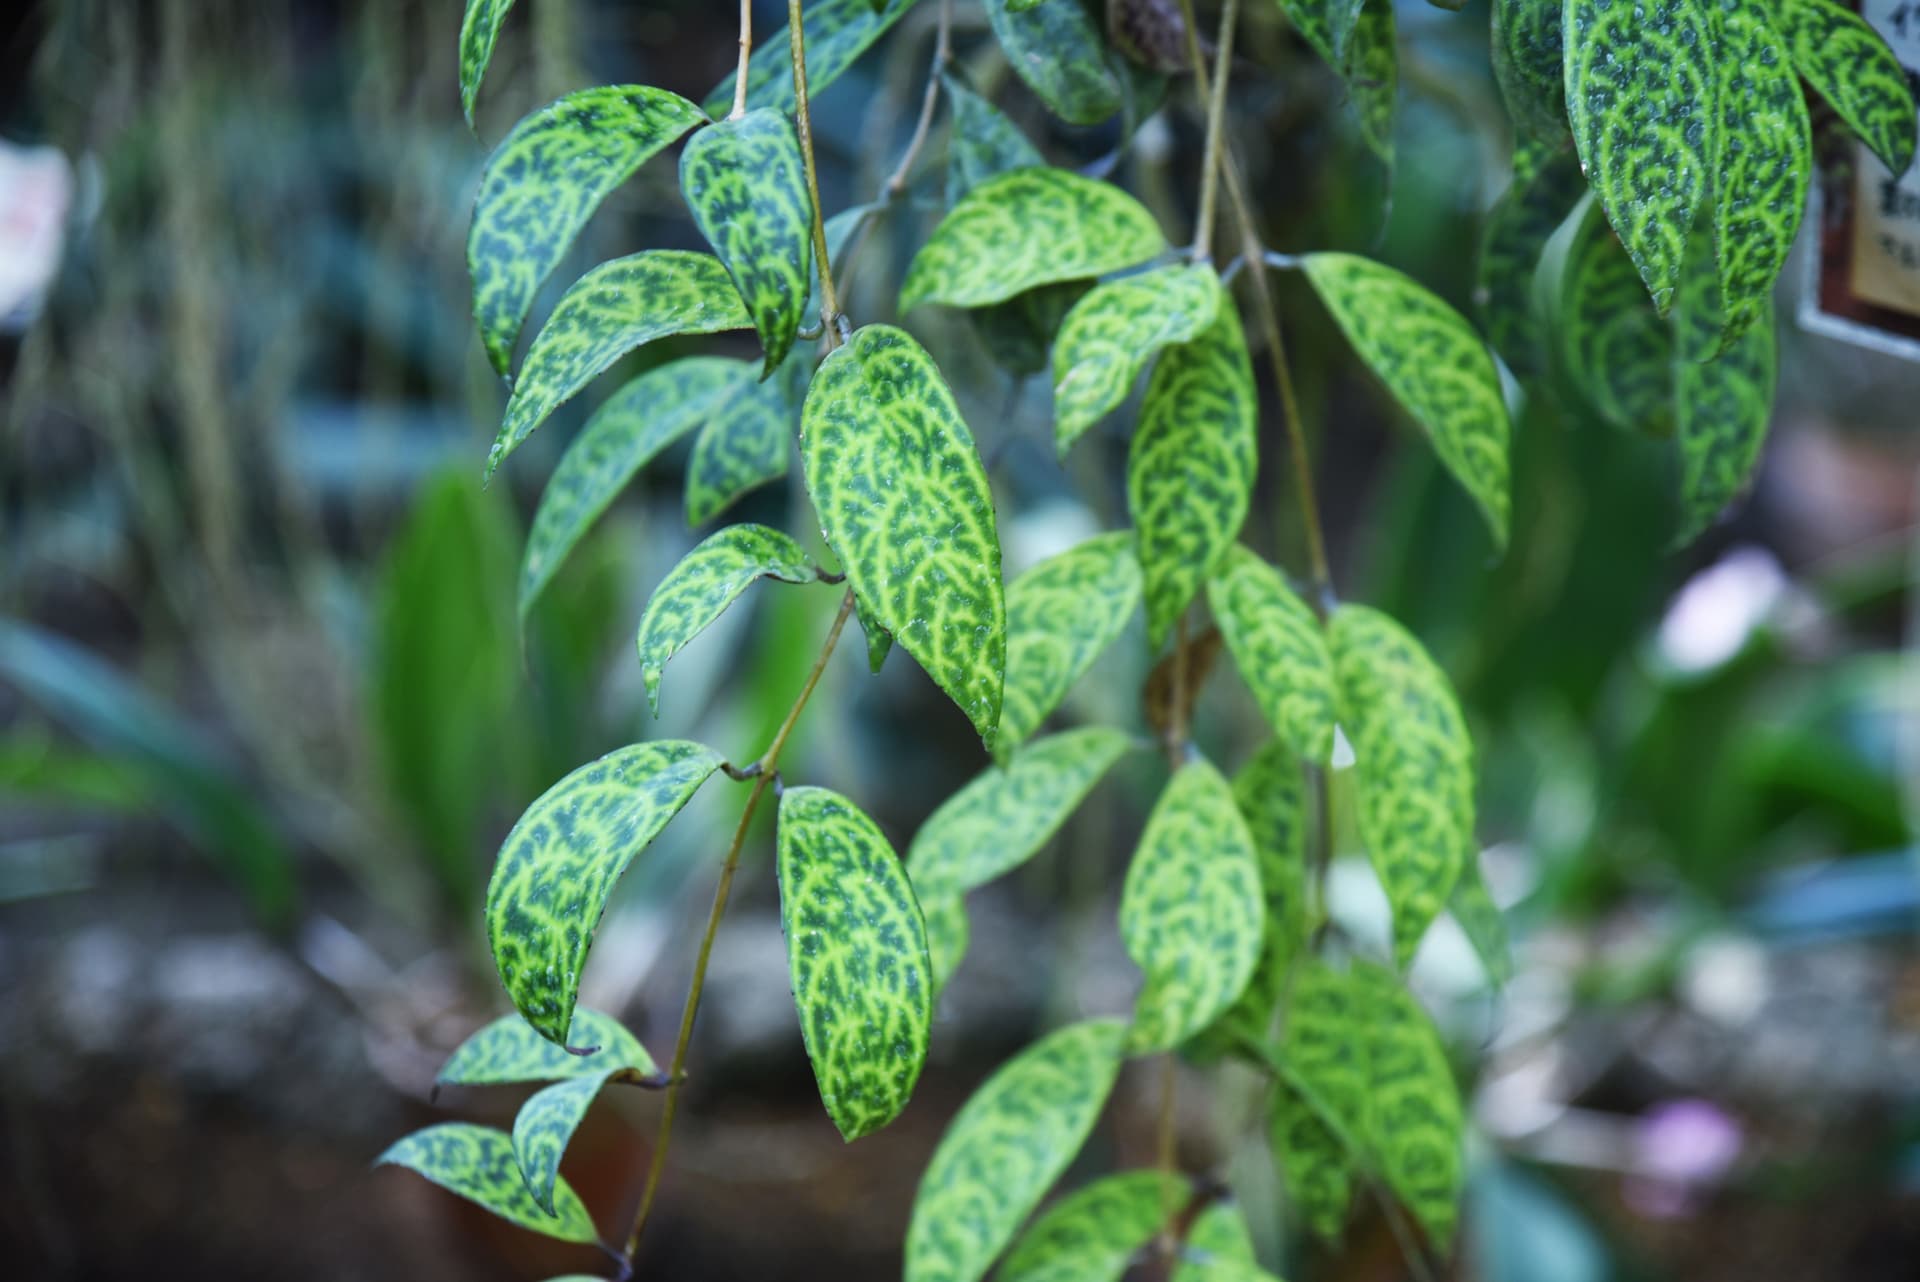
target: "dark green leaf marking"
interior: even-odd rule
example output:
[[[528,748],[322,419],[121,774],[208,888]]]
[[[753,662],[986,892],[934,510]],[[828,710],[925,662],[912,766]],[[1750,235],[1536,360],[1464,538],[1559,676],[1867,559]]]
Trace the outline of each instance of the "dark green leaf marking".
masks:
[[[554,1211],[559,1178],[559,1164],[570,1139],[611,1072],[604,1070],[561,1081],[532,1094],[517,1113],[511,1137],[514,1155],[534,1200],[543,1210]]]
[[[1485,334],[1515,374],[1528,379],[1546,369],[1547,355],[1532,310],[1532,281],[1547,243],[1587,190],[1576,154],[1569,149],[1552,149],[1537,143],[1523,143],[1515,152],[1513,178],[1506,192],[1488,215],[1480,244],[1475,299]],[[1558,4],[1540,6],[1555,15],[1557,28]]]
[[[1306,857],[1307,797],[1301,756],[1289,743],[1278,739],[1270,741],[1233,779],[1233,797],[1252,838],[1265,905],[1261,950],[1256,968],[1243,993],[1218,1021],[1224,1035],[1244,1034],[1258,1040],[1266,1037],[1291,968],[1301,955],[1309,933]]]
[[[1671,362],[1674,355],[1673,336],[1666,322],[1656,313],[1633,266],[1596,205],[1590,205],[1569,246],[1563,269],[1556,314],[1556,332],[1562,367],[1583,401],[1606,421],[1620,428],[1661,436],[1672,430]]]
[[[821,0],[806,7],[804,18],[806,70],[810,98],[816,97],[838,78],[911,8],[916,0],[887,0],[879,5],[872,0]],[[759,41],[749,60],[747,101],[750,108],[773,108],[790,111],[796,106],[788,32],[784,27]],[[707,96],[704,106],[716,118],[729,110],[734,98],[735,75],[730,75]]]
[[[1349,67],[1346,74],[1355,102],[1362,135],[1381,162],[1391,167],[1394,156],[1394,131],[1397,101],[1397,34],[1392,0],[1367,0],[1359,15],[1352,36]]]
[[[499,1017],[473,1034],[456,1049],[436,1078],[436,1085],[492,1085],[560,1080],[624,1070],[641,1077],[655,1076],[659,1069],[643,1047],[619,1021],[603,1013],[577,1008],[565,1045],[594,1049],[592,1054],[576,1054],[542,1035],[517,1013]]]
[[[1007,590],[1008,653],[1003,711],[995,749],[1003,758],[1039,728],[1103,651],[1118,637],[1141,600],[1141,575],[1130,532],[1118,531],[1094,537],[1031,568],[1014,580]]]
[[[1351,981],[1363,997],[1365,1017],[1361,1027],[1366,1045],[1372,1149],[1387,1183],[1443,1253],[1452,1245],[1463,1178],[1463,1122],[1460,1098],[1439,1036],[1428,1016],[1394,974],[1376,965],[1357,963]]]
[[[1672,316],[1679,355],[1672,363],[1675,429],[1681,464],[1681,527],[1676,543],[1690,542],[1731,502],[1747,488],[1764,446],[1771,417],[1776,381],[1776,345],[1770,298],[1763,298],[1760,320],[1712,360],[1697,363],[1689,354],[1713,350],[1722,327],[1712,272],[1692,269],[1683,280]]]
[[[1562,0],[1492,0],[1492,66],[1510,117],[1522,135],[1547,142],[1558,149],[1568,137]]]
[[[1290,589],[1279,572],[1243,546],[1235,545],[1222,558],[1208,584],[1208,604],[1239,670],[1273,728],[1302,757],[1324,765],[1331,757],[1335,716],[1333,669],[1322,627],[1310,608]]]
[[[514,0],[467,0],[461,28],[459,46],[459,66],[462,106],[468,125],[472,125],[477,95],[495,46],[500,28]]]
[[[1160,1171],[1140,1170],[1105,1176],[1055,1203],[1027,1229],[1007,1255],[997,1274],[998,1282],[1118,1282],[1136,1253],[1157,1235],[1163,1223],[1168,1180]],[[1183,1193],[1176,1195],[1176,1204],[1185,1198]]]
[[[1268,1120],[1270,1142],[1289,1200],[1313,1233],[1331,1241],[1340,1237],[1352,1199],[1355,1170],[1346,1146],[1304,1095],[1283,1078],[1276,1080]]]
[[[1084,125],[1098,124],[1123,109],[1127,93],[1107,59],[1104,41],[1087,10],[1078,0],[1029,6],[1023,10],[1010,0],[985,0],[988,19],[1012,69],[1054,115],[1070,123]]]
[[[1774,14],[1795,69],[1828,102],[1853,131],[1895,175],[1904,173],[1913,163],[1916,138],[1915,96],[1902,65],[1877,32],[1856,14],[1829,0],[1780,0]]]
[[[797,436],[800,408],[811,363],[795,357],[765,382],[740,384],[696,435],[687,466],[685,500],[687,523],[698,526],[720,515],[747,493],[786,475],[793,441]]]
[[[1213,269],[1207,263],[1167,267],[1100,284],[1085,295],[1067,315],[1054,348],[1052,365],[1056,449],[1062,457],[1081,435],[1125,399],[1142,369],[1164,346],[1193,341],[1214,322],[1223,295]]]
[[[1372,1110],[1367,1044],[1364,1032],[1367,1009],[1356,983],[1345,973],[1311,959],[1296,974],[1289,998],[1270,1131],[1283,1179],[1313,1231],[1330,1238],[1338,1235],[1350,1202],[1356,1166],[1371,1133]]]
[[[392,1164],[406,1167],[514,1224],[563,1241],[591,1243],[599,1238],[593,1222],[574,1191],[563,1181],[556,1182],[553,1214],[538,1205],[517,1164],[511,1139],[503,1133],[468,1123],[452,1122],[429,1127],[397,1142],[376,1160],[376,1165]]]
[[[965,85],[952,70],[942,72],[942,83],[953,113],[948,146],[946,201],[950,207],[971,190],[994,176],[1016,169],[1045,165],[1044,156],[1014,124],[992,104]]]

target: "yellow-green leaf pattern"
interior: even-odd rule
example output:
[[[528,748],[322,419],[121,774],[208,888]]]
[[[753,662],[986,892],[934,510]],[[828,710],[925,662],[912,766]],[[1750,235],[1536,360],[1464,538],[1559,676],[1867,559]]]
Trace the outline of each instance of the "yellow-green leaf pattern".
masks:
[[[1007,589],[1008,644],[1005,695],[996,752],[1004,758],[1036,731],[1103,651],[1118,637],[1141,600],[1141,576],[1131,533],[1119,531],[1096,536],[1025,571]]]
[[[1284,1181],[1313,1229],[1324,1236],[1336,1236],[1349,1206],[1355,1172],[1365,1153],[1372,1122],[1369,1069],[1364,1024],[1368,1014],[1363,995],[1352,976],[1317,960],[1309,960],[1295,977],[1289,994],[1270,1131]]]
[[[1240,1205],[1231,1201],[1216,1201],[1200,1211],[1189,1228],[1174,1266],[1170,1282],[1279,1282],[1258,1266],[1250,1230]]]
[[[1084,296],[1066,316],[1054,348],[1052,365],[1056,449],[1062,457],[1082,434],[1125,399],[1145,365],[1165,346],[1193,341],[1214,322],[1223,296],[1216,274],[1207,263],[1162,268],[1100,284]]]
[[[567,1146],[597,1094],[611,1074],[604,1070],[564,1080],[542,1089],[527,1099],[517,1113],[511,1136],[514,1156],[535,1202],[549,1213],[556,1211],[556,1193],[559,1186],[559,1164]]]
[[[747,493],[786,475],[799,424],[799,411],[812,362],[797,357],[787,361],[771,379],[739,385],[699,431],[689,456],[685,484],[685,505],[688,525],[701,525],[720,515]]]
[[[1268,1117],[1269,1139],[1288,1199],[1312,1232],[1326,1240],[1339,1238],[1351,1204],[1356,1170],[1346,1146],[1308,1099],[1284,1079],[1276,1079]]]
[[[491,1085],[562,1080],[614,1071],[642,1078],[655,1076],[659,1070],[649,1053],[620,1022],[607,1014],[577,1008],[565,1046],[592,1050],[587,1054],[575,1053],[542,1035],[517,1013],[502,1016],[475,1032],[454,1051],[436,1078],[436,1085]]]
[[[1377,157],[1389,167],[1393,162],[1398,77],[1397,32],[1392,0],[1366,0],[1354,28],[1346,77],[1354,99],[1362,135]]]
[[[1722,327],[1712,272],[1691,269],[1682,282],[1672,315],[1679,355],[1672,363],[1675,433],[1680,455],[1681,523],[1677,543],[1690,542],[1748,486],[1765,444],[1773,406],[1776,375],[1776,344],[1770,299],[1764,299],[1759,321],[1711,360],[1702,362],[1688,357],[1703,350],[1712,352]]]
[[[651,841],[722,762],[718,753],[692,742],[664,740],[623,747],[570,773],[534,802],[511,830],[499,854],[487,893],[486,916],[490,948],[504,985],[517,1010],[543,1035],[559,1043],[571,1026],[580,976],[593,934],[613,886],[632,858]]]
[[[957,895],[947,899],[921,899],[926,930],[934,996],[944,989],[948,981],[964,959],[970,942],[970,924],[963,899]]]
[[[1795,68],[1895,175],[1904,173],[1913,163],[1916,139],[1915,92],[1901,63],[1878,34],[1857,14],[1830,0],[1778,0],[1774,13]]]
[[[1235,545],[1223,556],[1208,584],[1208,604],[1234,661],[1274,730],[1302,757],[1324,765],[1332,754],[1335,711],[1332,664],[1321,625],[1311,609],[1289,588],[1280,572],[1243,546]]]
[[[1522,134],[1558,145],[1567,139],[1568,129],[1566,105],[1562,0],[1492,0],[1492,66],[1510,117]]]
[[[460,87],[463,110],[468,124],[472,126],[477,95],[495,46],[500,28],[515,0],[467,0],[459,40]]]
[[[1517,375],[1529,379],[1546,369],[1546,352],[1532,308],[1532,281],[1546,245],[1587,190],[1575,153],[1568,149],[1553,149],[1538,143],[1523,143],[1515,150],[1513,181],[1488,215],[1479,248],[1475,300],[1487,339]],[[1557,29],[1558,4],[1545,4],[1555,16]]]
[[[1463,1121],[1460,1097],[1436,1028],[1415,999],[1392,972],[1368,963],[1357,963],[1351,977],[1364,1002],[1364,1019],[1360,1027],[1366,1044],[1368,1104],[1371,1118],[1370,1145],[1382,1176],[1442,1253],[1448,1251],[1454,1234],[1463,1179]]]
[[[427,1128],[397,1142],[376,1159],[376,1165],[392,1164],[405,1167],[516,1225],[569,1242],[590,1243],[599,1239],[593,1222],[575,1192],[563,1180],[556,1184],[553,1214],[537,1205],[516,1161],[511,1139],[506,1134],[469,1123],[451,1122]]]
[[[806,482],[824,533],[868,615],[895,638],[970,719],[990,748],[1000,716],[1005,665],[1006,623],[998,537],[987,476],[951,392],[930,356],[904,330],[869,325],[825,359],[816,373],[803,408],[802,453]]]
[[[804,43],[809,97],[817,97],[912,7],[916,0],[820,0],[807,6],[804,13]],[[793,110],[795,103],[788,29],[784,27],[760,38],[748,64],[748,107]],[[706,111],[717,117],[729,110],[734,98],[735,75],[730,75],[705,98]]]
[[[522,119],[489,157],[477,195],[467,243],[467,258],[473,289],[473,313],[489,359],[498,373],[507,376],[521,328],[540,288],[604,197],[650,158],[706,119],[698,106],[670,92],[642,85],[601,86],[572,93]]]
[[[1591,204],[1567,248],[1554,319],[1561,366],[1582,400],[1605,421],[1623,429],[1663,436],[1671,431],[1673,406],[1670,366],[1675,354],[1670,326],[1657,314],[1627,256],[1597,206]]]
[[[1107,60],[1102,36],[1082,2],[1047,3],[1021,8],[1009,0],[985,0],[988,20],[1011,67],[1053,114],[1072,124],[1095,125],[1119,112],[1126,103],[1126,91]]]
[[[1021,1235],[996,1274],[998,1282],[1118,1282],[1139,1250],[1150,1242],[1163,1226],[1168,1179],[1158,1170],[1139,1170],[1105,1176],[1055,1203]],[[1176,1206],[1185,1199],[1184,1191],[1176,1194]]]
[[[1045,165],[1044,156],[1004,114],[962,82],[952,69],[942,72],[942,83],[952,111],[952,123],[949,131],[946,200],[949,207],[959,201],[967,192],[991,178],[1014,169]]]
[[[1111,1090],[1120,1065],[1125,1024],[1106,1019],[1080,1022],[1049,1034],[1002,1067],[969,1099],[950,1124],[921,1178],[905,1246],[905,1282],[977,1282],[1079,1149]]]
[[[778,827],[778,879],[794,1000],[822,1102],[843,1136],[850,1142],[888,1124],[907,1103],[928,1051],[933,987],[924,918],[904,867],[873,821],[842,796],[820,787],[788,788],[780,801]]]

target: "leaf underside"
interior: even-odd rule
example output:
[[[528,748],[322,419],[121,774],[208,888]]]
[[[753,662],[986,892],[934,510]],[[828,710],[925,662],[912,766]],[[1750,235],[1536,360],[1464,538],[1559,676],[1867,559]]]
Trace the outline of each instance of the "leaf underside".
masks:
[[[517,1013],[500,1017],[472,1034],[452,1054],[436,1078],[436,1084],[469,1086],[551,1081],[598,1074],[606,1070],[631,1070],[648,1077],[659,1070],[646,1050],[619,1021],[603,1013],[577,1007],[565,1046],[595,1049],[589,1054],[576,1054],[539,1033]]]
[[[592,1221],[575,1192],[561,1179],[554,1188],[554,1214],[541,1209],[524,1179],[508,1135],[469,1123],[451,1122],[427,1128],[397,1142],[376,1159],[376,1164],[404,1166],[516,1225],[569,1242],[592,1243],[599,1237]]]

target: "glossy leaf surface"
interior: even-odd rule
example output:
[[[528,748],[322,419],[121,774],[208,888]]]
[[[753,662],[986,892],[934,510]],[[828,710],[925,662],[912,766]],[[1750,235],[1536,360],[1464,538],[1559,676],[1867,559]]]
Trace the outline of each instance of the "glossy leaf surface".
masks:
[[[543,1036],[517,1013],[503,1016],[482,1027],[457,1047],[436,1078],[436,1085],[486,1085],[552,1081],[594,1075],[610,1070],[630,1070],[641,1076],[653,1076],[659,1069],[645,1049],[620,1022],[607,1014],[577,1008],[565,1046],[594,1049],[592,1054],[578,1054]]]
[[[537,1203],[517,1164],[511,1140],[506,1134],[468,1123],[452,1122],[429,1127],[397,1142],[376,1159],[376,1165],[399,1165],[412,1170],[444,1188],[474,1202],[511,1223],[563,1241],[587,1243],[597,1241],[597,1230],[579,1198],[563,1180],[555,1187],[555,1212],[550,1214]]]
[[[817,97],[847,70],[877,40],[914,6],[915,0],[819,0],[804,8],[804,43],[809,97]],[[759,38],[748,63],[748,107],[791,110],[796,106],[788,30],[784,26]],[[718,118],[730,110],[734,97],[735,75],[730,74],[704,100],[707,111]]]
[[[1099,535],[1038,564],[1016,578],[1007,590],[1008,650],[1004,704],[996,751],[1004,757],[1040,727],[1095,661],[1120,634],[1141,600],[1141,575],[1130,532],[1118,531]]]
[[[1225,553],[1208,584],[1208,605],[1239,670],[1274,730],[1303,758],[1323,764],[1332,756],[1335,710],[1333,671],[1323,629],[1311,609],[1289,588],[1280,572],[1243,546],[1237,544]]]
[[[1056,448],[1062,456],[1081,435],[1124,400],[1147,363],[1165,346],[1193,341],[1214,322],[1223,293],[1211,265],[1193,264],[1162,268],[1100,284],[1085,295],[1066,316],[1053,350],[1052,365]]]
[[[1796,71],[1829,103],[1853,131],[1895,175],[1905,173],[1914,159],[1916,132],[1914,92],[1903,67],[1881,37],[1859,15],[1830,0],[1780,0],[1773,11]]]

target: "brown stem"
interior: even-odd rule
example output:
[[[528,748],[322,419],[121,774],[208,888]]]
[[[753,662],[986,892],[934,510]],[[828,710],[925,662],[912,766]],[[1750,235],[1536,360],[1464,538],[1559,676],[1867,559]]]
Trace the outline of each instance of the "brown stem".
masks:
[[[752,45],[751,0],[741,0],[738,37],[739,53],[733,106],[728,119],[737,120],[746,114],[748,75],[750,57]]]
[[[939,98],[941,74],[951,59],[951,0],[941,0],[934,56],[915,129],[904,154],[882,187],[882,198],[891,201],[904,191],[913,164],[926,143]]]
[[[1224,143],[1224,117],[1238,4],[1238,0],[1226,0],[1220,20],[1216,66],[1218,70],[1209,94],[1204,74],[1204,60],[1198,48],[1198,38],[1194,25],[1191,0],[1183,0],[1190,56],[1194,62],[1201,92],[1209,95],[1201,194],[1193,256],[1200,261],[1209,261],[1211,235],[1215,218],[1221,154]]]
[[[1177,1099],[1177,1054],[1170,1050],[1164,1057],[1158,1113],[1158,1164],[1162,1174],[1162,1227],[1159,1235],[1162,1258],[1169,1276],[1180,1237],[1176,1220],[1180,1209],[1177,1193],[1178,1168],[1176,1115]]]
[[[789,40],[796,100],[796,119],[810,201],[813,207],[813,231],[814,253],[821,287],[822,319],[829,352],[840,345],[839,321],[841,313],[833,282],[825,235],[825,219],[820,199],[807,84],[803,23],[800,0],[788,0]]]

